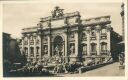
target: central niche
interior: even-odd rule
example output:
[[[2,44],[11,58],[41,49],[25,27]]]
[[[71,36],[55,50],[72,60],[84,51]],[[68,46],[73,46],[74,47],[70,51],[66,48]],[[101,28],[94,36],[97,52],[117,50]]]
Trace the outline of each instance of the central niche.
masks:
[[[53,44],[54,50],[54,56],[64,56],[63,53],[64,53],[63,50],[64,45],[63,42],[64,42],[62,37],[60,36],[56,36],[54,40],[54,44],[53,42],[54,46]]]

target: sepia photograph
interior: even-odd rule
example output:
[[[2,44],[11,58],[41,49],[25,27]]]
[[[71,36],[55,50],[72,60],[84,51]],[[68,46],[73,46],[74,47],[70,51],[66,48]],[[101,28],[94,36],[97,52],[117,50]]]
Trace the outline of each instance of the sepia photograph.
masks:
[[[3,77],[93,77],[107,77],[111,76],[118,77],[125,77],[125,5],[127,5],[123,2],[105,2],[97,3],[93,2],[85,3],[80,2],[78,3],[3,3],[2,6],[2,59],[3,73]]]

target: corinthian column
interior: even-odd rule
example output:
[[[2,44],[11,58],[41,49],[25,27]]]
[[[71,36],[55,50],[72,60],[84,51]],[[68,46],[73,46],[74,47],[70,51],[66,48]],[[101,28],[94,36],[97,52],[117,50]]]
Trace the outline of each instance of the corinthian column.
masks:
[[[86,28],[87,34],[87,55],[90,55],[90,34],[91,28],[89,27]]]
[[[96,35],[97,41],[97,55],[100,55],[100,32],[101,28],[98,24],[98,26],[96,26],[96,31],[97,31]]]

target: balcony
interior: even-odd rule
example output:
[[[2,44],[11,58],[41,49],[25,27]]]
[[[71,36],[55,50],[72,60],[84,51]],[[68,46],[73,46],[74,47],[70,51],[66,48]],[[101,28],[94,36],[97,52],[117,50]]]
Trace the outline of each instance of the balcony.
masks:
[[[82,40],[83,41],[87,41],[87,37],[83,37]]]
[[[82,23],[87,25],[88,24],[95,24],[106,23],[110,23],[111,21],[110,20],[110,16],[100,16],[102,17],[90,18],[82,21]]]
[[[29,55],[32,57],[34,57],[34,53],[33,53]]]
[[[90,54],[93,55],[97,55],[97,51],[91,51]]]
[[[32,32],[36,32],[38,27],[33,26],[35,27],[26,28],[22,29],[22,33],[27,33]]]
[[[31,40],[30,45],[34,45],[34,42],[32,41]]]
[[[96,40],[96,36],[91,36],[90,39],[92,40]]]
[[[101,33],[101,37],[100,35],[101,39],[107,39],[107,34],[105,33]]]
[[[101,55],[108,55],[109,51],[107,50],[103,50],[99,53],[101,53]]]

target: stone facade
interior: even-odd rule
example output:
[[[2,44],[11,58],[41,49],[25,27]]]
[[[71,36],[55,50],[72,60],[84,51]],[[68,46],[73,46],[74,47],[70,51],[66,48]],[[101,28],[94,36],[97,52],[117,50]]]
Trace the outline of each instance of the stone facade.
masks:
[[[38,26],[28,28],[24,28],[22,33],[23,35],[22,40],[20,44],[20,47],[22,52],[24,51],[29,61],[37,61],[45,59],[49,59],[56,56],[56,57],[60,57],[63,58],[63,62],[85,61],[89,58],[106,59],[112,57],[112,50],[111,46],[117,43],[112,43],[112,36],[114,32],[111,26],[111,23],[110,16],[104,16],[93,18],[82,20],[79,12],[68,13],[64,14],[63,9],[58,8],[60,7],[55,7],[55,8],[52,12],[52,16],[44,17],[46,18],[41,18],[41,21],[36,25]],[[114,35],[117,36],[117,40],[120,38],[119,35]]]

